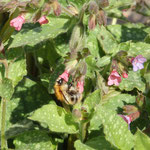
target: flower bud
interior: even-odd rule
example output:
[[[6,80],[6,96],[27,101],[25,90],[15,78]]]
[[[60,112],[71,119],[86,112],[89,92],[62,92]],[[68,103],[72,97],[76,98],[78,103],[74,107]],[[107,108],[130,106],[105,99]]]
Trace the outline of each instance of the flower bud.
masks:
[[[46,24],[49,22],[47,18],[45,17],[47,16],[43,16],[37,21],[41,24],[39,25]]]
[[[20,31],[24,22],[25,22],[25,18],[24,15],[21,15],[15,18],[10,21],[10,26],[15,28],[15,30]]]
[[[107,19],[103,10],[101,10],[96,14],[96,18],[97,22],[100,26],[103,25],[105,25],[103,26],[107,25]]]
[[[137,95],[136,100],[137,105],[141,108],[145,102],[145,97],[142,93],[138,93],[138,97]]]
[[[71,11],[74,16],[78,15],[79,12],[78,11],[76,8],[70,5],[66,7],[69,9],[67,10]]]
[[[128,74],[124,71],[122,74],[123,79],[124,78],[128,78]]]
[[[96,24],[96,19],[95,15],[90,15],[89,19],[88,24],[89,29],[92,30],[95,28]]]
[[[109,6],[109,1],[107,0],[96,0],[96,1],[100,8],[103,8]]]
[[[138,108],[132,105],[126,105],[123,107],[124,111],[122,111],[126,114],[130,114],[135,112],[138,111]]]
[[[88,9],[90,14],[97,14],[99,9],[99,8],[96,2],[95,1],[91,1],[89,5],[89,9]]]
[[[140,112],[138,111],[135,112],[130,114],[129,116],[131,119],[133,121],[139,118],[140,116]]]
[[[80,110],[76,109],[75,108],[72,112],[73,116],[76,116],[74,117],[80,119],[82,115]]]
[[[57,0],[54,0],[52,4],[53,10],[55,15],[58,16],[61,14],[61,7]]]

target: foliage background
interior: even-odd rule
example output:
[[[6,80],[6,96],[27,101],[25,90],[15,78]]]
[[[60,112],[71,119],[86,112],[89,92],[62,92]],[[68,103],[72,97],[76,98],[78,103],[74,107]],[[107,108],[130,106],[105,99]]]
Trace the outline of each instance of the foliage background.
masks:
[[[81,59],[87,64],[87,72],[85,78],[84,90],[82,103],[74,106],[70,106],[70,112],[67,112],[57,100],[55,96],[53,87],[56,80],[60,74],[64,71],[65,67],[64,62],[70,51],[69,42],[72,33],[79,21],[78,17],[69,15],[63,10],[59,18],[52,13],[47,16],[49,23],[41,26],[37,23],[28,23],[24,24],[20,32],[16,31],[8,25],[10,20],[18,15],[17,5],[7,9],[3,9],[0,13],[0,35],[5,51],[5,56],[0,52],[0,60],[7,60],[8,66],[8,71],[2,62],[0,65],[0,92],[1,100],[6,99],[7,106],[6,117],[6,128],[5,133],[9,149],[23,150],[54,150],[58,149],[95,150],[115,150],[119,149],[126,150],[148,150],[150,146],[150,140],[149,136],[150,122],[149,118],[150,114],[150,58],[150,28],[148,24],[144,23],[131,23],[128,19],[123,16],[122,10],[132,8],[136,2],[132,0],[109,0],[109,6],[104,8],[109,21],[117,19],[123,23],[110,24],[105,27],[97,25],[94,30],[88,30],[88,22],[89,12],[85,12],[83,20],[84,28],[84,46],[90,53],[88,56]],[[143,70],[134,73],[131,68],[128,71],[128,79],[123,79],[118,87],[108,87],[107,82],[110,71],[112,59],[120,50],[126,51],[128,55],[134,57],[141,54],[147,59]],[[128,104],[138,107],[140,113],[140,117],[131,123],[129,131],[128,125],[118,114],[123,113],[123,106]],[[146,6],[141,2],[137,1],[133,11],[149,17],[150,12],[150,6]],[[80,13],[84,4],[89,2],[89,0],[69,0],[69,3],[74,4]],[[86,109],[86,113],[81,115],[87,118],[83,121],[74,116],[73,110],[81,111],[82,107]],[[136,99],[139,93],[146,97],[142,107],[137,106]],[[0,3],[0,9],[8,5],[10,0],[2,0]],[[66,8],[68,4],[66,0],[58,0],[62,8]],[[30,4],[32,1],[22,0],[18,1],[18,3],[26,2]],[[86,137],[83,136],[86,131]]]

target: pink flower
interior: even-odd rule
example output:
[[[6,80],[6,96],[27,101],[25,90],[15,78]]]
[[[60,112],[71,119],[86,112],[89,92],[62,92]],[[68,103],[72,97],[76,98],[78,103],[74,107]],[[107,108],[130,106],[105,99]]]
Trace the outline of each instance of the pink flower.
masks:
[[[131,117],[130,116],[124,115],[119,114],[120,117],[124,119],[124,121],[126,121],[128,125],[129,130],[130,128],[130,124],[132,121]]]
[[[69,73],[66,69],[59,77],[63,79],[67,82],[68,82],[69,77]]]
[[[133,69],[133,71],[137,71],[143,69],[144,67],[143,63],[147,61],[146,58],[145,58],[141,55],[136,56],[132,61]]]
[[[78,81],[77,84],[77,88],[79,89],[79,93],[83,93],[84,89],[84,81]]]
[[[113,70],[110,75],[108,79],[108,85],[113,85],[113,84],[117,86],[118,86],[121,81],[121,77],[116,70]]]
[[[25,22],[25,18],[22,14],[21,16],[19,16],[15,18],[10,21],[10,26],[15,28],[15,30],[20,31],[24,22]]]
[[[123,72],[122,75],[123,78],[128,78],[128,74],[125,72]]]
[[[47,16],[43,16],[37,21],[41,24],[39,25],[46,24],[49,22],[47,18],[45,17]]]

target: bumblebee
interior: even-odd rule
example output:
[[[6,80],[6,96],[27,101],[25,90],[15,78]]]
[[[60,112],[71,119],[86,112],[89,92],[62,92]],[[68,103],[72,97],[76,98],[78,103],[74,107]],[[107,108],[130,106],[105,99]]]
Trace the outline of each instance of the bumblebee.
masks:
[[[59,77],[56,81],[55,85],[54,86],[55,94],[58,100],[61,100],[59,101],[64,102],[69,105],[73,105],[80,102],[82,99],[82,93],[79,93],[78,89],[73,85],[73,83],[68,84],[66,81],[63,81],[65,80]]]

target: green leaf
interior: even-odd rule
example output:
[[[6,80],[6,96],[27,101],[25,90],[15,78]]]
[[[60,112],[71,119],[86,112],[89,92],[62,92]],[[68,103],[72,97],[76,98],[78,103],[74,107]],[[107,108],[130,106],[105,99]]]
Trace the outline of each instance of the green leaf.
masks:
[[[78,141],[75,141],[74,148],[75,146],[76,150],[95,150],[95,149],[90,147],[90,146],[83,144],[80,140],[76,140]]]
[[[106,140],[104,136],[99,136],[94,138],[93,138],[89,140],[86,142],[84,143],[87,145],[95,149],[96,150],[114,150],[116,149],[112,148],[112,145],[107,141]]]
[[[97,109],[97,110],[99,113],[99,117],[102,121],[102,123],[104,127],[104,131],[106,140],[107,140],[112,144],[119,149],[124,150],[131,150],[131,149],[134,145],[134,140],[133,136],[128,128],[128,124],[119,116],[117,115],[115,111],[111,110],[99,105]]]
[[[126,23],[128,24],[118,25],[120,24],[112,25],[108,25],[107,28],[112,34],[116,39],[119,42],[124,42],[132,40],[135,41],[143,41],[144,39],[148,34],[150,28],[149,28],[146,26],[142,24],[136,24]]]
[[[113,92],[111,98],[107,98],[107,94],[103,100],[104,104],[102,105],[106,106],[104,107],[112,110],[116,110],[119,106],[121,108],[126,104],[130,103],[130,104],[135,102],[135,96],[131,96],[130,94],[122,94],[120,93],[119,95],[113,96]]]
[[[96,36],[98,33],[98,28],[93,29],[95,30],[89,31],[89,34],[87,38],[86,37],[87,41],[87,47],[89,50],[92,56],[93,56],[99,59],[100,55],[99,56],[99,51],[98,40]]]
[[[8,78],[12,80],[13,86],[16,86],[17,85],[19,81],[21,81],[23,77],[27,74],[26,67],[26,60],[23,56],[22,58],[20,58],[16,60],[12,63],[10,63],[8,73]]]
[[[11,99],[7,104],[6,121],[6,132],[7,138],[11,138],[11,137],[23,132],[33,127],[32,121],[28,120],[30,119],[27,120],[27,115],[28,117],[30,113],[34,111],[38,108],[45,104],[50,103],[48,102],[52,99],[45,88],[33,81],[27,78],[24,78],[16,87],[13,95]],[[8,91],[10,89],[8,88],[4,91]],[[1,110],[0,112],[1,114]],[[1,119],[0,121],[1,122]],[[0,124],[1,126],[1,123]]]
[[[130,71],[129,70],[128,77],[129,78],[123,78],[119,86],[120,89],[123,90],[130,91],[134,89],[135,88],[136,88],[141,91],[144,91],[145,89],[145,83],[143,82],[139,71],[138,72]]]
[[[114,0],[109,0],[109,4],[108,9],[110,9],[116,7],[126,6],[130,6],[133,2],[133,0],[116,0],[118,1]]]
[[[12,42],[9,46],[9,48],[18,47],[26,45],[33,46],[41,42],[50,38],[54,38],[58,35],[67,31],[68,27],[67,23],[68,19],[61,17],[62,18],[51,17],[50,22],[51,23],[47,24],[33,28],[32,29],[28,28],[23,29],[19,32],[16,34],[11,37],[13,37],[13,41]]]
[[[135,135],[135,150],[149,150],[150,146],[150,138],[142,132],[143,131],[138,130]]]
[[[87,57],[86,56],[85,60],[88,66],[93,70],[98,70],[98,67],[96,66],[96,62],[95,58],[91,55]]]
[[[99,130],[99,129],[102,124],[102,122],[100,118],[99,117],[99,112],[97,111],[96,110],[93,114],[91,121],[90,119],[90,124],[88,129],[89,131],[94,130]]]
[[[104,56],[98,59],[98,60],[96,64],[98,67],[103,67],[109,64],[110,64],[111,58],[112,57],[105,55],[107,56]]]
[[[76,123],[73,121],[72,114],[66,112],[64,108],[58,106],[53,104],[47,104],[49,105],[44,105],[44,106],[36,110],[30,118],[29,116],[29,119],[40,122],[40,123],[44,123],[44,124],[48,125],[49,129],[54,132],[69,133],[77,133],[77,128],[78,128]]]
[[[59,57],[60,57],[56,51],[54,43],[52,40],[47,40],[47,41],[43,43],[43,44],[40,48],[35,51],[36,55],[38,58],[39,60],[39,58],[43,58],[44,61],[48,61],[49,65],[52,67],[56,67],[56,63]]]
[[[50,149],[51,150],[55,150],[57,146],[56,143],[54,143],[52,139],[49,137],[47,133],[43,131],[34,130],[32,131],[28,131],[18,136],[15,139],[13,143],[14,143],[15,147],[16,150],[24,150],[22,149],[31,150],[46,150]]]
[[[130,44],[130,48],[128,52],[128,55],[133,56],[141,55],[146,58],[149,59],[150,59],[150,44],[142,42],[135,42],[137,43],[132,43]]]
[[[99,34],[98,39],[103,49],[106,54],[114,54],[118,52],[118,44],[116,40],[111,33],[107,30],[106,29],[105,27],[101,26],[101,28],[99,30]]]
[[[14,91],[14,89],[12,85],[12,81],[6,78],[4,78],[4,80],[3,78],[1,82],[0,80],[0,96],[5,99],[8,100],[10,100]]]
[[[82,104],[86,106],[86,104],[91,112],[92,108],[93,110],[95,106],[100,103],[101,98],[100,91],[101,90],[96,90],[84,100],[84,104]]]
[[[104,136],[99,136],[94,138],[93,138],[84,143],[83,143],[79,140],[75,141],[75,145],[74,145],[76,149],[77,150],[114,150],[116,149],[112,148],[111,144],[107,141],[106,140]]]
[[[146,82],[150,83],[150,72],[144,74],[144,78],[146,79]]]

